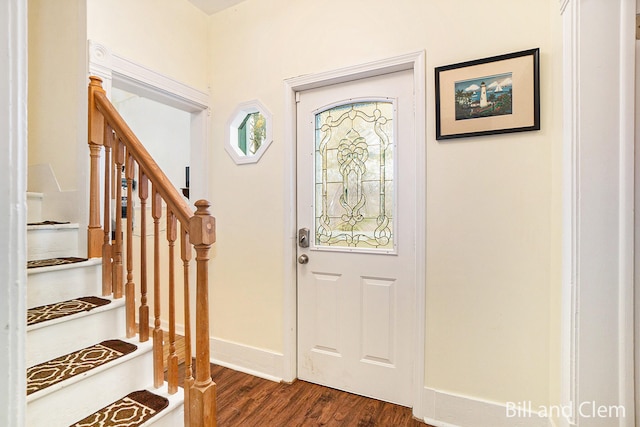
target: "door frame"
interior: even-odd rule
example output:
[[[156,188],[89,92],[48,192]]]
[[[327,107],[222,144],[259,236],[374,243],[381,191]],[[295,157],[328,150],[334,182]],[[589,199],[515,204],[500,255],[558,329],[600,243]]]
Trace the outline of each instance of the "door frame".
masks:
[[[635,81],[635,0],[561,0],[559,4],[563,30],[563,195],[562,340],[560,404],[571,409],[570,414],[563,413],[558,423],[562,427],[595,424],[580,413],[579,406],[584,402],[596,402],[603,405],[622,405],[629,416],[618,421],[617,426],[633,427],[635,418],[634,377],[634,258],[634,211]],[[599,107],[589,100],[593,97],[591,84],[614,75],[613,89],[601,101],[620,114],[600,115]],[[614,375],[601,375],[593,366],[614,366]],[[611,144],[601,144],[604,139]]]
[[[89,73],[103,79],[103,87],[110,99],[112,87],[116,87],[173,107],[191,114],[190,163],[190,200],[192,204],[199,199],[209,199],[208,158],[208,139],[210,111],[210,94],[199,90],[118,55],[96,41],[89,40]]]
[[[290,382],[297,378],[297,265],[296,256],[297,250],[296,229],[297,225],[296,138],[297,97],[300,91],[407,70],[413,70],[414,89],[415,142],[416,146],[416,244],[415,329],[413,361],[413,376],[412,405],[414,414],[422,414],[422,391],[424,387],[425,329],[426,247],[426,82],[425,51],[418,51],[403,55],[326,72],[292,78],[284,81],[285,101],[285,154],[284,192],[285,196],[284,241],[284,306],[283,321],[284,331],[283,380]]]
[[[3,326],[0,331],[0,377],[5,379],[0,386],[0,425],[24,426],[26,415],[26,323],[26,286],[27,282],[26,261],[26,224],[27,220],[26,205],[27,177],[27,36],[27,4],[20,0],[10,0],[0,5],[0,54],[9,60],[0,63],[0,69],[8,78],[0,84],[0,145],[7,154],[0,159],[1,170],[0,189],[4,196],[0,203],[0,210],[7,220],[0,222],[0,243],[3,253],[12,255],[0,259],[0,266],[5,282],[0,288],[0,322]]]

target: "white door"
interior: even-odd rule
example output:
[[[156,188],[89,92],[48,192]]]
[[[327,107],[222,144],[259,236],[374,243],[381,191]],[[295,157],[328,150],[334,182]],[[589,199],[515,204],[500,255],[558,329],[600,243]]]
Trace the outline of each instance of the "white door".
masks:
[[[415,291],[415,204],[416,194],[415,169],[416,161],[413,86],[413,71],[409,70],[302,91],[297,106],[297,223],[300,230],[309,229],[309,238],[298,238],[298,377],[304,380],[406,406],[411,405]]]

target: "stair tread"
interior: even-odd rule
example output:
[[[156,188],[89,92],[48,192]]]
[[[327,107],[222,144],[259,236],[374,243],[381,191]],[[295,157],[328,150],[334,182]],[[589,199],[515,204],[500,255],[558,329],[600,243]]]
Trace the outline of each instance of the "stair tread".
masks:
[[[29,275],[48,272],[51,271],[80,268],[97,265],[101,264],[102,260],[101,258],[89,258],[82,261],[75,262],[69,263],[64,263],[55,265],[39,267],[31,268],[27,268],[27,274]]]
[[[27,224],[28,227],[34,227],[31,229],[36,229],[40,227],[45,227],[49,226],[50,228],[79,228],[79,223],[72,223],[68,221],[44,220],[45,221],[29,222]],[[61,226],[59,227],[51,227],[52,226]]]
[[[87,296],[78,298],[40,306],[27,309],[27,326],[31,326],[40,323],[93,310],[98,307],[110,304],[111,300],[94,296]]]
[[[168,399],[146,390],[140,390],[131,393],[124,397],[110,404],[72,425],[72,427],[79,427],[100,425],[105,426],[115,426],[124,425],[132,427],[141,426],[169,405]]]
[[[39,268],[52,267],[56,266],[72,264],[84,262],[88,260],[87,258],[73,257],[58,257],[54,258],[50,258],[34,260],[27,261],[27,269]]]
[[[27,369],[27,396],[35,393],[113,361],[133,352],[137,349],[137,345],[117,339],[115,340],[107,340],[57,358],[32,366]]]

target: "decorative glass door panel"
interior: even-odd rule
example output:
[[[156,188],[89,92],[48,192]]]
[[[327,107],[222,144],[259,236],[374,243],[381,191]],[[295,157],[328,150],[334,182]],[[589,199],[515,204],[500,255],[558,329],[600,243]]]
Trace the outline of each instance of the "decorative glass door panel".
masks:
[[[388,253],[396,250],[394,219],[395,214],[394,155],[395,104],[387,99],[381,101],[361,101],[337,106],[315,113],[315,249],[336,249],[353,251],[372,250]]]

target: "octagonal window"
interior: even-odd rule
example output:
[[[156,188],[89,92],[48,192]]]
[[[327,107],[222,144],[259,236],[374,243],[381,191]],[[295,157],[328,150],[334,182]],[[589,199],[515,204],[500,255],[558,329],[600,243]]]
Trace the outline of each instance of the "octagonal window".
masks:
[[[255,100],[239,105],[229,119],[227,130],[227,135],[225,146],[228,153],[234,160],[238,164],[254,163],[258,161],[270,144],[272,139],[271,115],[259,101]]]

